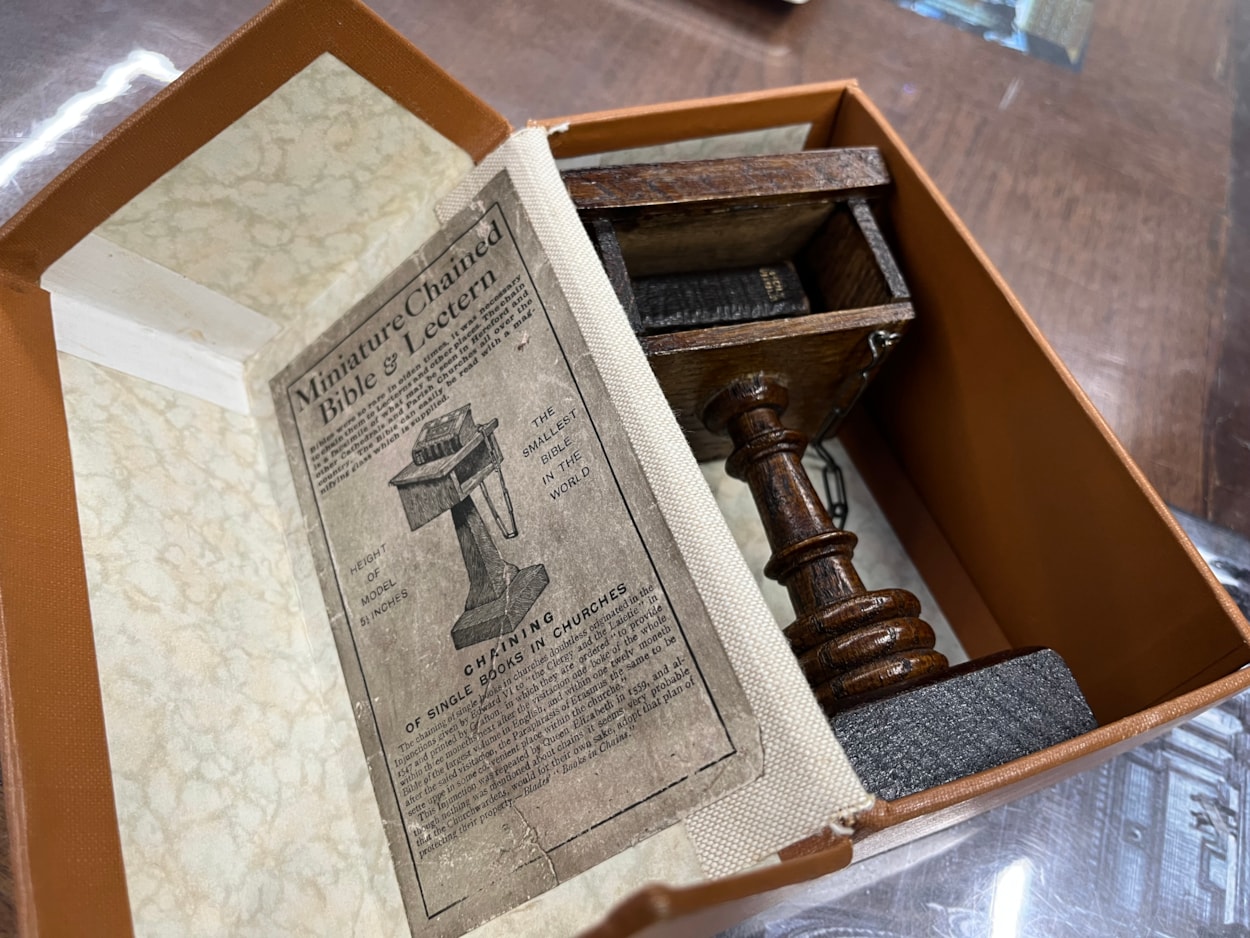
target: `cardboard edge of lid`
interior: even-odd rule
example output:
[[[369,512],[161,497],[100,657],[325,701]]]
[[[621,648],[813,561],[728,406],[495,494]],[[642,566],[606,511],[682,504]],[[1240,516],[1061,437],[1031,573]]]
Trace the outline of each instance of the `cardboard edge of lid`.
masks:
[[[581,938],[674,938],[718,932],[767,907],[773,901],[766,894],[818,878],[847,867],[853,858],[850,838],[828,835],[813,849],[793,854],[786,862],[771,864],[736,875],[679,887],[655,884],[644,887],[623,900],[596,926],[582,933]]]
[[[6,383],[4,417],[0,421],[0,452],[7,468],[0,476],[0,703],[3,713],[0,742],[13,900],[21,934],[70,934],[131,935],[132,923],[109,758],[65,416],[48,293],[0,271],[0,364]]]
[[[0,229],[0,266],[23,278],[36,282],[46,268],[144,189],[260,103],[323,53],[329,53],[470,154],[476,163],[503,142],[512,131],[508,121],[465,88],[363,5],[353,0],[276,0],[115,128],[38,193]]]
[[[132,198],[250,110],[322,54],[328,52],[479,161],[509,136],[511,125],[356,0],[277,0],[120,124],[44,188],[0,229],[0,360],[15,391],[7,397],[0,451],[11,470],[0,477],[0,675],[4,685],[0,746],[16,910],[21,933],[129,935],[133,932],[108,753],[65,414],[48,296],[38,285],[42,272]]]

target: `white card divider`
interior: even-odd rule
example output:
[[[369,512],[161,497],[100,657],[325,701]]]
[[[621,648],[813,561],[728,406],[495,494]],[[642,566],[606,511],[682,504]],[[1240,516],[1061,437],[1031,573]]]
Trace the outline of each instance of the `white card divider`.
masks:
[[[58,349],[104,366],[188,394],[241,413],[250,412],[242,363],[280,330],[277,323],[223,295],[97,235],[90,235],[47,270],[41,285],[51,294],[53,318]]]

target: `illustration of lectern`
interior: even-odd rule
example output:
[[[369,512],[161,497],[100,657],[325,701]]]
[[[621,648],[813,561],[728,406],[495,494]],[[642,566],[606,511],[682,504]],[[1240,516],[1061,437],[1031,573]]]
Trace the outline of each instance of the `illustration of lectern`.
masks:
[[[514,631],[550,581],[544,566],[538,563],[521,569],[504,560],[471,495],[479,487],[505,540],[519,535],[511,499],[502,473],[502,454],[494,435],[498,422],[497,418],[478,426],[471,417],[470,404],[423,424],[414,444],[411,464],[389,481],[397,488],[411,530],[418,530],[450,509],[470,584],[463,612],[450,631],[456,650]],[[486,483],[496,477],[504,515],[500,513]]]

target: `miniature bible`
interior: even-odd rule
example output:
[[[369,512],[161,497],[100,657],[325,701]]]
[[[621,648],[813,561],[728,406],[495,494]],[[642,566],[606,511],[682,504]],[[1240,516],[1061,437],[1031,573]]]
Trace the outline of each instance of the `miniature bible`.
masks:
[[[951,669],[934,647],[934,635],[914,595],[902,589],[866,590],[851,561],[856,535],[836,529],[800,461],[810,441],[831,435],[914,318],[908,290],[869,201],[891,183],[881,153],[872,149],[844,149],[773,156],[609,167],[565,172],[565,182],[638,338],[696,453],[701,460],[728,457],[727,472],[750,486],[773,555],[764,573],[786,587],[797,617],[784,633],[855,770],[869,791],[891,800],[985,770],[1095,729],[1097,723],[1060,655],[1048,649],[1011,650]]]

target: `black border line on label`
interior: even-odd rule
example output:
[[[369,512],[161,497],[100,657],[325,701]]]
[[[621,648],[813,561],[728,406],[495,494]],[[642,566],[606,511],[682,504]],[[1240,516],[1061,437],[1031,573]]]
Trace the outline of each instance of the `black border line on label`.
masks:
[[[300,372],[299,378],[288,381],[285,392],[311,495],[318,513],[317,526],[326,550],[361,682],[404,836],[425,917],[428,922],[471,897],[467,896],[430,913],[404,812],[372,699],[338,569],[323,519],[321,496],[314,483],[292,393],[308,374],[316,370],[344,344],[357,334],[388,305],[439,262],[493,211],[497,211],[534,295],[540,306],[593,432],[619,497],[663,595],[667,606],[730,748],[723,755],[675,780],[546,850],[553,851],[606,824],[737,754],[738,750],[716,698],[709,688],[698,657],[694,655],[680,617],[676,613],[663,578],[623,489],[594,417],[587,406],[581,384],[573,369],[558,330],[554,326],[543,292],[539,290],[511,223],[499,201],[494,201],[426,265],[409,277],[357,325],[351,328],[318,359]],[[501,175],[506,178],[523,221],[538,243],[542,244],[509,173],[505,168],[485,184],[481,190],[489,189]],[[567,308],[568,300],[557,279],[557,286]],[[639,461],[627,439],[634,461]],[[581,329],[569,310],[575,328]]]

